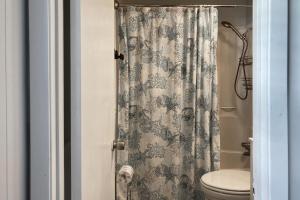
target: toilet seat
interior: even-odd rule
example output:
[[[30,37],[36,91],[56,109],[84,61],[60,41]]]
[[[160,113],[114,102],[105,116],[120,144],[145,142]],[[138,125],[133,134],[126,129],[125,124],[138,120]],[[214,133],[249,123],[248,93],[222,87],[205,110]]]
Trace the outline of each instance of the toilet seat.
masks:
[[[205,184],[206,183],[200,182],[202,183],[202,187],[203,187],[208,190],[219,193],[231,195],[239,195],[243,196],[245,195],[249,196],[250,192],[250,190],[248,191],[242,191],[226,190],[213,187],[210,186]]]
[[[202,189],[203,191],[207,196],[214,197],[213,199],[238,199],[236,200],[243,199],[249,199],[250,195],[250,172],[245,170],[235,169],[230,169],[228,170],[222,170],[211,172],[208,173],[202,176],[201,181]]]

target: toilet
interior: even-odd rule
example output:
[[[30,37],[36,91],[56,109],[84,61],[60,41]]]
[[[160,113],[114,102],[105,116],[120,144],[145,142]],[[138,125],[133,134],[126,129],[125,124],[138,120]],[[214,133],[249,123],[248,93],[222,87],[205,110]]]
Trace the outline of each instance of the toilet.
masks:
[[[218,171],[210,172],[202,176],[201,181],[201,187],[203,192],[205,196],[205,200],[250,200],[250,172],[245,170],[239,169],[224,169]]]

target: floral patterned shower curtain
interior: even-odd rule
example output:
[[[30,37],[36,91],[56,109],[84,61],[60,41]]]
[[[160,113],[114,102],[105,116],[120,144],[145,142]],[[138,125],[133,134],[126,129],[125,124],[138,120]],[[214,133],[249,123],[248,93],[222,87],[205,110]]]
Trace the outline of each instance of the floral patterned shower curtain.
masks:
[[[117,158],[116,173],[124,163],[131,165],[136,171],[132,182],[129,186],[132,200],[203,200],[200,184],[200,178],[205,172],[219,169],[220,159],[220,142],[217,88],[216,51],[218,20],[217,9],[212,7],[185,8],[181,7],[173,8],[169,7],[147,8],[126,7],[118,9],[117,16],[119,22],[118,41],[120,52],[125,55],[125,59],[118,61],[119,72],[118,105],[118,121],[119,139],[126,142],[126,151],[118,151]],[[117,198],[121,200],[127,198],[124,189],[117,183]]]

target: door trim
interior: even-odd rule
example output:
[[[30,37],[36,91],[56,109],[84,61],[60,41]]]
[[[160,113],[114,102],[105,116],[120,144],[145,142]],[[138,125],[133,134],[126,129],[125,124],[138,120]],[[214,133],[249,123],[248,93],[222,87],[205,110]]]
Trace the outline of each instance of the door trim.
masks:
[[[253,72],[254,82],[253,105],[253,125],[254,147],[254,161],[253,166],[255,195],[254,196],[256,200],[277,200],[288,199],[288,133],[287,118],[288,78],[287,74],[288,70],[288,2],[279,0],[270,0],[264,1],[258,0],[254,0],[254,13],[253,17],[254,21],[254,67]]]
[[[0,150],[0,156],[1,160],[0,165],[0,199],[7,199],[7,101],[6,103],[7,98],[7,94],[6,87],[7,89],[6,72],[6,1],[4,0],[0,0],[0,95]]]
[[[26,41],[27,37],[26,24],[27,20],[26,15],[27,11],[26,2],[19,0],[0,0],[0,161],[0,199],[5,200],[12,199],[17,200],[29,198],[28,173],[28,168],[29,164],[28,157],[28,137],[29,127],[27,122],[29,122],[29,117],[27,105],[28,101],[27,94],[28,90],[27,79],[27,48]]]
[[[81,200],[82,198],[82,157],[81,126],[82,122],[81,121],[81,66],[81,8],[80,4],[81,0],[74,0],[70,2],[70,33],[71,41],[70,45],[71,65],[71,93],[70,97],[71,101],[71,200]]]
[[[58,0],[29,0],[29,35],[30,57],[30,158],[31,200],[38,200],[43,199],[52,200],[64,200],[64,141],[63,94],[63,2]]]

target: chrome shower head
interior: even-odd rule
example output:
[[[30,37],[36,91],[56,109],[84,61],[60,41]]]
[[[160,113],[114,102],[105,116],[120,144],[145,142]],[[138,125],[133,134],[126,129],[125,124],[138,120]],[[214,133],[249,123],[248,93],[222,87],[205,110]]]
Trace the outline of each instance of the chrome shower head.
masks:
[[[233,27],[233,26],[230,22],[224,21],[221,22],[221,23],[224,27],[229,28]]]
[[[232,29],[238,36],[241,40],[245,41],[246,40],[245,36],[238,31],[237,28],[234,27],[230,22],[226,21],[222,21],[221,23],[224,27]]]

